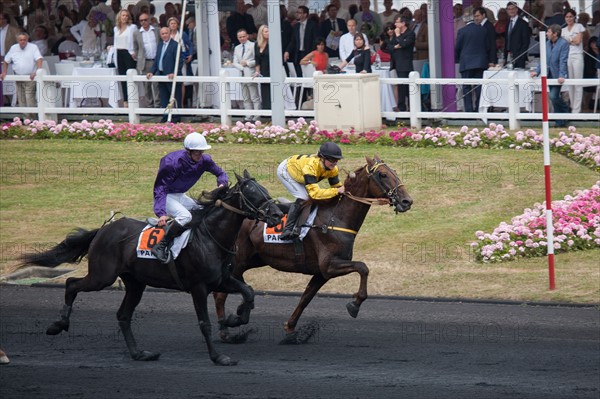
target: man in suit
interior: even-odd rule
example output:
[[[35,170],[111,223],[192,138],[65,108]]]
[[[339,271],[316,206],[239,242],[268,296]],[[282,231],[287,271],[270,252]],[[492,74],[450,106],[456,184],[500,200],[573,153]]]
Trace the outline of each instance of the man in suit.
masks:
[[[290,61],[294,64],[296,71],[298,77],[303,77],[300,64],[300,60],[307,54],[315,49],[318,30],[317,22],[308,19],[309,11],[306,6],[299,6],[296,11],[297,22],[293,27],[292,39],[285,52],[284,53],[284,62]]]
[[[237,38],[240,44],[235,47],[233,58],[233,66],[240,71],[241,71],[244,77],[252,77],[255,70],[255,64],[254,43],[248,40],[248,34],[244,29],[240,29],[237,34]],[[259,110],[260,108],[261,102],[258,90],[258,83],[244,83],[241,85],[244,109],[248,110],[250,109]],[[252,115],[244,118],[245,121],[255,122],[257,118],[256,115]]]
[[[482,6],[474,10],[473,14],[473,18],[475,23],[481,25],[486,31],[487,38],[488,42],[488,67],[492,67],[497,64],[498,60],[496,49],[496,34],[494,26],[487,18],[485,10]]]
[[[474,78],[481,79],[483,76],[483,71],[488,67],[488,43],[486,31],[479,23],[475,23],[471,15],[465,15],[465,19],[466,25],[458,31],[457,38],[455,45],[455,61],[459,61],[461,77],[467,79]],[[463,99],[465,112],[477,112],[481,90],[481,86],[463,85]]]
[[[157,54],[157,49],[160,38],[158,29],[150,24],[150,16],[146,13],[142,13],[139,17],[139,21],[141,26],[139,30],[144,48],[145,58],[143,67],[141,73],[146,74],[150,72]],[[157,82],[144,82],[145,94],[145,107],[158,108],[160,107],[159,87]]]
[[[508,60],[508,53],[511,53],[513,62],[514,68],[524,68],[527,60],[527,54],[531,35],[529,26],[523,19],[518,16],[518,5],[514,2],[509,2],[506,8],[510,19],[506,31],[505,60]]]
[[[147,79],[151,79],[153,75],[166,76],[172,80],[174,77],[176,64],[175,64],[178,47],[177,43],[171,38],[169,27],[164,27],[160,29],[161,40],[158,45],[157,50],[157,55],[155,59],[150,72],[146,74]],[[165,108],[169,105],[169,101],[171,97],[172,83],[168,82],[159,82],[160,104],[161,108]],[[181,99],[181,83],[176,83],[175,95],[174,99]],[[177,75],[181,76],[183,61],[181,56],[177,68]],[[167,122],[167,114],[164,114],[161,123]],[[174,121],[179,120],[179,116],[175,116],[171,119]],[[176,102],[173,107],[178,107]]]
[[[568,113],[569,109],[567,105],[561,96],[561,87],[568,75],[568,70],[567,66],[569,53],[569,43],[561,37],[561,26],[556,23],[548,27],[547,34],[548,40],[546,44],[547,49],[546,53],[548,72],[548,79],[557,79],[559,84],[549,86],[549,95],[555,113]],[[564,120],[556,120],[556,127],[566,127],[568,121]],[[531,71],[531,77],[535,77],[540,73],[541,67],[539,65],[536,71]]]
[[[398,78],[407,78],[413,69],[413,54],[416,37],[414,31],[409,29],[410,19],[405,16],[397,16],[395,20],[395,26],[394,35],[386,43],[388,50],[391,50],[391,55]],[[406,101],[408,94],[408,85],[401,83],[398,87],[398,109],[401,113],[407,110]]]
[[[9,24],[10,20],[10,15],[4,12],[0,12],[0,73],[2,73],[2,62],[5,56],[13,45],[17,43],[17,35],[19,32],[18,28]],[[3,87],[1,80],[0,82],[0,107],[4,106],[4,102]]]
[[[464,8],[464,14],[467,14],[472,15],[477,8],[483,7],[483,1],[481,0],[473,0],[471,5]],[[494,16],[494,12],[490,9],[484,7],[485,14],[487,19],[493,24],[497,22]]]
[[[338,9],[335,4],[329,4],[326,8],[328,18],[322,21],[319,26],[320,36],[326,40],[326,47],[325,49],[329,57],[339,58],[339,40],[342,35],[348,32],[348,29],[345,20],[337,17]],[[328,41],[331,45],[332,41],[335,43],[333,47],[327,46]],[[328,39],[331,31],[332,39]]]

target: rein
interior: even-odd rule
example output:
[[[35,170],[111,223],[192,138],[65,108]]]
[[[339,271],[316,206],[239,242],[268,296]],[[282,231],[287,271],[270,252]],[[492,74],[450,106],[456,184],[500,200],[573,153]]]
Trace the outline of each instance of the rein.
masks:
[[[222,207],[232,212],[245,216],[251,216],[246,212],[245,212],[226,203],[219,199],[220,200],[215,201],[214,207]]]
[[[345,192],[343,195],[357,202],[369,205],[388,205],[390,201],[386,198],[368,198],[355,196],[349,192]]]

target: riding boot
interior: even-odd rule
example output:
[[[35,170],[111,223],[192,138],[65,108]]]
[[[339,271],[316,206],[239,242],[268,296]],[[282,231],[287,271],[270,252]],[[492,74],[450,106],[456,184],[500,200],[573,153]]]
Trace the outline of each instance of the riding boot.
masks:
[[[285,226],[280,237],[282,241],[283,240],[291,240],[299,236],[299,230],[296,226],[296,222],[300,213],[301,209],[301,204],[303,200],[297,199],[291,206],[289,210]]]
[[[170,248],[170,246],[175,238],[184,232],[186,228],[182,226],[175,220],[168,225],[166,229],[165,234],[160,242],[153,247],[152,246],[151,252],[157,259],[163,263],[168,264],[172,259]]]

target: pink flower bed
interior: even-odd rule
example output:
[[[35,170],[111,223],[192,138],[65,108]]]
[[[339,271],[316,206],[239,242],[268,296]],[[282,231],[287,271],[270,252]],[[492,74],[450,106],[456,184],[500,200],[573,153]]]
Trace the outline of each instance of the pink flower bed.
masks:
[[[513,217],[510,224],[503,222],[491,233],[476,232],[477,241],[471,244],[478,259],[484,262],[497,262],[526,257],[543,256],[547,254],[546,219],[545,212],[546,204],[534,204],[533,209],[526,209],[522,215]],[[573,196],[568,195],[562,200],[552,202],[554,237],[554,253],[596,248],[600,248],[600,180],[590,189],[575,192]]]

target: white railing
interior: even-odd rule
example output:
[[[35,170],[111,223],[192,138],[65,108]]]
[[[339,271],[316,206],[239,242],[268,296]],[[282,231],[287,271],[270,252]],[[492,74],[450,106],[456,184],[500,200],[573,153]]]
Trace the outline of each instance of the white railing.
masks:
[[[417,72],[411,72],[408,78],[380,78],[380,84],[409,84],[409,110],[404,112],[382,111],[382,118],[409,119],[411,127],[421,128],[423,119],[473,119],[487,123],[487,119],[500,120],[508,120],[510,129],[520,129],[520,120],[542,120],[542,114],[534,112],[521,112],[518,86],[539,85],[539,79],[517,79],[515,72],[508,73],[508,79],[488,79],[484,81],[480,79],[440,78],[421,78]],[[166,111],[162,109],[140,107],[137,83],[149,82],[145,76],[137,75],[136,70],[129,70],[127,75],[105,76],[80,76],[50,75],[41,68],[35,78],[38,96],[38,107],[1,107],[0,114],[36,113],[38,120],[56,120],[58,114],[79,114],[83,115],[96,114],[127,115],[129,123],[139,123],[141,115],[163,115]],[[493,83],[507,86],[510,98],[506,112],[483,113],[477,112],[453,112],[440,110],[425,113],[421,107],[421,85],[437,86],[482,85]],[[231,94],[232,90],[230,85],[236,83],[270,83],[270,78],[229,77],[226,71],[222,71],[219,76],[186,76],[178,77],[178,81],[198,84],[200,88],[197,101],[202,104],[218,104],[219,108],[174,108],[171,115],[188,116],[212,116],[220,119],[220,124],[231,125],[232,117],[240,117],[256,115],[270,119],[272,115],[272,110],[249,110],[232,108]],[[82,82],[95,82],[100,81],[127,82],[128,106],[115,108],[105,107],[61,107],[62,101],[60,82]],[[314,83],[313,76],[302,78],[285,78],[284,86],[280,89],[271,84],[272,97],[279,95],[288,95],[290,87],[304,83]],[[570,121],[600,121],[600,116],[596,113],[567,114]],[[288,110],[284,112],[286,117],[303,117],[314,118],[315,110]],[[600,82],[588,79],[568,79],[568,85],[599,86]],[[5,81],[29,81],[28,76],[7,75]],[[549,120],[558,120],[565,119],[565,114],[549,113]],[[154,76],[151,81],[156,82],[172,82],[165,76]],[[549,79],[548,86],[557,84],[557,80]],[[315,107],[319,100],[315,98]]]

